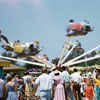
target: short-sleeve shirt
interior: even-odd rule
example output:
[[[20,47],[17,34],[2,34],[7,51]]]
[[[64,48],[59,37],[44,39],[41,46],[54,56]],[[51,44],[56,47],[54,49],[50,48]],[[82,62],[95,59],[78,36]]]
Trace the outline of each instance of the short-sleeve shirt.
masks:
[[[62,74],[61,74],[64,82],[70,82],[70,76],[68,72],[67,71],[63,71]]]
[[[53,81],[52,79],[48,74],[44,73],[41,75],[36,79],[35,84],[39,86],[40,90],[51,90]]]
[[[72,81],[73,80],[75,83],[76,81],[79,85],[81,82],[81,77],[79,73],[77,72],[74,73],[70,75]]]
[[[88,98],[93,98],[93,86],[87,86],[87,84],[84,88],[85,93],[85,97]]]
[[[94,79],[94,81],[95,81],[97,86],[100,88],[100,80],[98,79]]]

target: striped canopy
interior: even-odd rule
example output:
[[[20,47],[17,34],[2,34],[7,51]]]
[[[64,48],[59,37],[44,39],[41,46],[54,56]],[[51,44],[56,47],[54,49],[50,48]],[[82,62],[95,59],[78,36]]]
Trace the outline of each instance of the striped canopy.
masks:
[[[35,68],[27,70],[27,72],[38,73],[42,72],[41,71],[40,69],[36,69]]]

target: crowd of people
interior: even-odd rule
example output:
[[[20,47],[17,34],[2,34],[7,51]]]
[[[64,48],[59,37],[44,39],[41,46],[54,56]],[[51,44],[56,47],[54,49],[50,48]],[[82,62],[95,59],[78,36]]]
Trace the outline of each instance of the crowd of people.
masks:
[[[99,69],[95,69],[95,70],[93,73],[89,72],[86,74],[88,76],[83,77],[82,74],[77,71],[77,69],[74,69],[72,74],[69,74],[69,67],[68,66],[64,67],[52,67],[52,71],[49,70],[45,67],[42,68],[42,72],[40,76],[36,77],[33,77],[27,72],[24,73],[24,76],[21,76],[18,74],[13,73],[13,72],[9,74],[8,72],[3,80],[0,77],[0,100],[84,100],[82,99],[89,100],[100,100],[100,71]]]

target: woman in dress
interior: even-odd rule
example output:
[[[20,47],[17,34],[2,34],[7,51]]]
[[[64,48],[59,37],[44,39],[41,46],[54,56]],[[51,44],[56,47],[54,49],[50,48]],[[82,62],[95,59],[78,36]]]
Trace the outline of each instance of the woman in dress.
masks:
[[[7,77],[6,92],[7,97],[6,100],[18,100],[17,95],[17,86],[14,82],[10,81],[12,80],[12,76],[11,75]]]
[[[63,80],[61,76],[60,77],[59,73],[57,69],[54,73],[55,74],[54,79],[54,83],[52,89],[52,94],[53,92],[52,96],[54,99],[55,100],[65,100],[65,93],[63,84]]]
[[[27,99],[31,99],[29,98],[33,97],[32,87],[32,83],[30,78],[28,78],[26,79],[25,90],[25,95]]]

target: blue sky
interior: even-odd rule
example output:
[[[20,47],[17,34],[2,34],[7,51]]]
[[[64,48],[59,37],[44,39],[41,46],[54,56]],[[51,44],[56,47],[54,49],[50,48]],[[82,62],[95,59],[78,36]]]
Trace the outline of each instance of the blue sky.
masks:
[[[44,47],[44,49],[39,55],[47,54],[50,59],[51,60],[57,57],[60,57],[66,40],[67,40],[67,37],[65,36],[66,32],[65,30],[68,23],[69,19],[74,19],[76,23],[77,22],[88,20],[93,27],[95,28],[94,31],[85,36],[73,37],[72,36],[71,41],[74,41],[78,39],[82,44],[82,46],[85,50],[86,51],[91,49],[95,47],[100,44],[100,27],[99,29],[100,21],[100,12],[99,14],[100,6],[100,0],[0,0],[0,29],[2,30],[2,34],[6,35],[10,41],[20,40],[22,44],[23,43],[28,42],[32,42],[36,39],[39,40],[40,44],[40,47]],[[4,51],[1,47],[0,49],[0,55]],[[68,52],[67,50],[66,53]]]

